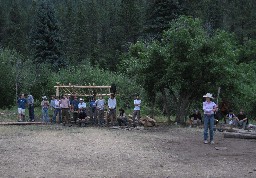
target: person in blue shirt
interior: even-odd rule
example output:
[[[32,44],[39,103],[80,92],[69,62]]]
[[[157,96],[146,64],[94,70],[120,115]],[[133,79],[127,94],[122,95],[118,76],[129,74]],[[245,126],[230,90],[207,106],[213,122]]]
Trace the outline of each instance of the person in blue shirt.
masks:
[[[73,118],[75,123],[76,123],[78,116],[78,108],[79,110],[78,106],[79,102],[76,95],[75,97],[74,95],[74,98],[71,103],[71,110],[73,113]]]
[[[18,106],[18,114],[19,122],[25,121],[25,112],[27,101],[25,98],[24,94],[21,94],[20,97],[17,102]]]
[[[92,97],[90,101],[90,114],[93,124],[96,124],[97,121],[96,120],[97,116],[96,118],[96,103],[94,97]]]

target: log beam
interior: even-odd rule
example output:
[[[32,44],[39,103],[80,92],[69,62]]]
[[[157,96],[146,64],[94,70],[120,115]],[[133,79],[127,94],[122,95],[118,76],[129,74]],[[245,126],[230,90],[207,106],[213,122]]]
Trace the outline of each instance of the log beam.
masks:
[[[225,132],[224,134],[224,138],[232,138],[247,139],[256,139],[256,134],[246,133],[237,133],[231,132],[233,133]]]
[[[41,122],[0,122],[0,125],[44,125],[47,123]]]

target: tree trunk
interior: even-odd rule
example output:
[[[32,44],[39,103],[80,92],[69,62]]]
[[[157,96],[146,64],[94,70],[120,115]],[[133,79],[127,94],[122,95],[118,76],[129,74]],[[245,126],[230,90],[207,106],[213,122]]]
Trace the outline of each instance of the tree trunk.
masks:
[[[152,99],[151,106],[150,116],[153,120],[154,119],[155,109],[155,95]]]
[[[165,112],[166,112],[168,118],[168,122],[170,125],[171,122],[171,118],[170,120],[171,116],[170,118],[171,115],[170,110],[169,106],[170,107],[168,95],[169,90],[166,88],[162,91],[163,99],[163,104],[164,106],[163,107]]]
[[[185,96],[187,97],[181,97],[179,101],[177,102],[176,115],[176,122],[179,123],[184,123],[185,121],[185,116],[186,118],[187,111],[189,104],[189,96]]]

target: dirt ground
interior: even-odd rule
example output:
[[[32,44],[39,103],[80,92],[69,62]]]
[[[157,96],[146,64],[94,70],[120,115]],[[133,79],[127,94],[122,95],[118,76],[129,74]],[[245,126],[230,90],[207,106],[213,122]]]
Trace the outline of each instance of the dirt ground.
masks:
[[[44,126],[40,126],[0,126],[0,177],[59,177],[63,178],[68,177],[122,177],[126,178],[141,177],[155,177],[159,178],[174,177],[187,178],[198,177],[225,178],[232,177],[236,178],[245,177],[256,177],[256,140],[251,140],[224,138],[222,132],[215,132],[215,145],[203,144],[203,129],[191,128],[163,127],[152,128],[141,130],[130,130],[105,128],[87,127],[80,128],[76,127],[64,127],[60,125],[52,125]],[[216,147],[226,147],[226,150],[216,150]]]

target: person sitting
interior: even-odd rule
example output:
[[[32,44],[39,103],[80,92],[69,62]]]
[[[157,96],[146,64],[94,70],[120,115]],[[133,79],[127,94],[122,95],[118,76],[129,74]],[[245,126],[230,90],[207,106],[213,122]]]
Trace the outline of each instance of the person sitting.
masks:
[[[86,126],[86,125],[88,122],[86,111],[86,109],[84,108],[82,109],[81,109],[78,115],[78,119],[77,122],[79,126]]]
[[[86,109],[86,104],[82,98],[79,99],[78,110],[79,112],[84,109]]]
[[[193,114],[189,116],[189,121],[188,119],[189,125],[189,127],[192,127],[194,125],[198,126],[201,125],[202,121],[202,117],[200,111],[196,109]]]
[[[225,119],[225,123],[229,125],[233,125],[234,124],[234,120],[236,117],[232,110],[229,110],[229,113],[226,115]]]
[[[77,122],[79,126],[85,126],[87,122],[86,106],[86,103],[84,103],[82,98],[79,99],[80,103],[78,105],[79,112],[78,116],[78,120]]]
[[[120,108],[119,111],[119,115],[117,119],[118,123],[121,128],[122,124],[126,126],[127,126],[127,118],[125,114],[125,112],[123,108]]]
[[[246,127],[248,124],[248,119],[245,114],[243,110],[241,108],[240,112],[234,120],[234,125],[237,127],[241,128],[246,129]]]

